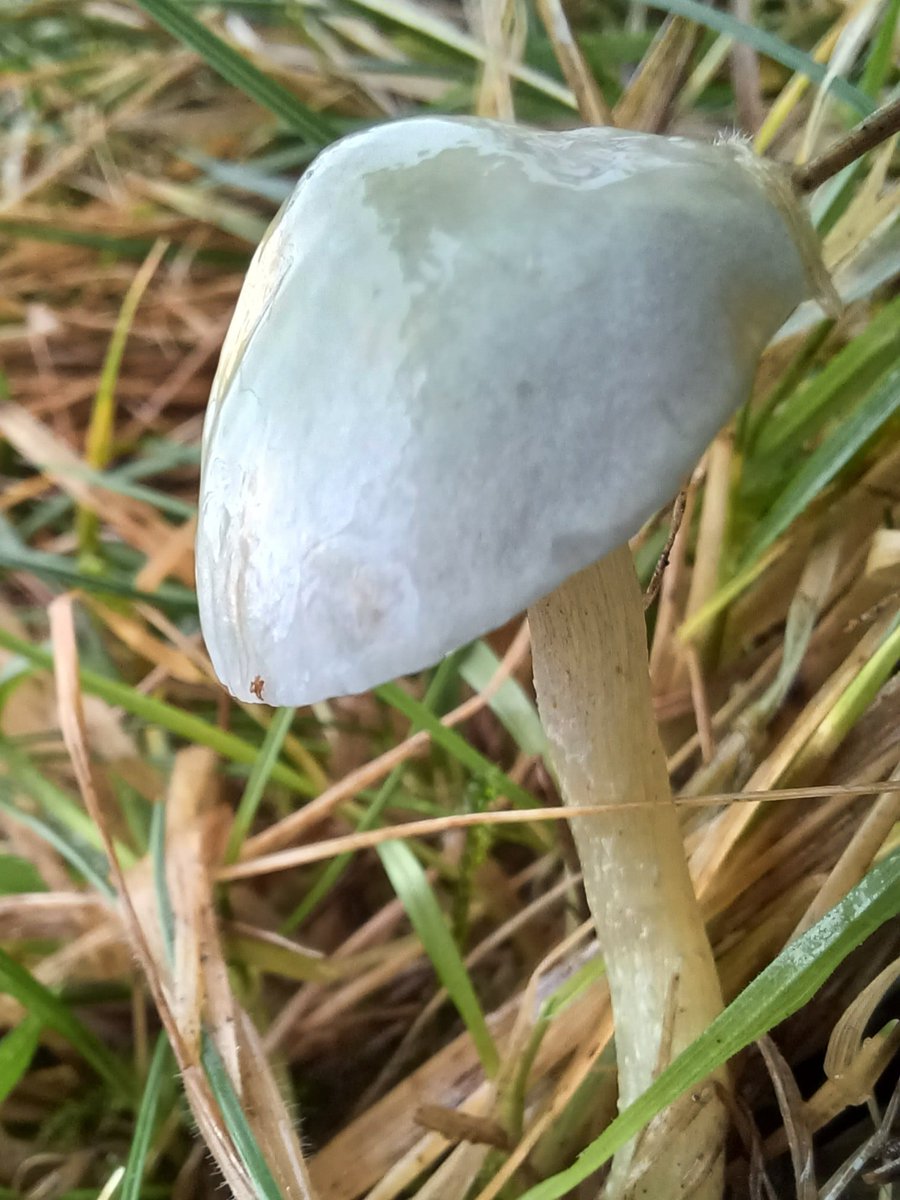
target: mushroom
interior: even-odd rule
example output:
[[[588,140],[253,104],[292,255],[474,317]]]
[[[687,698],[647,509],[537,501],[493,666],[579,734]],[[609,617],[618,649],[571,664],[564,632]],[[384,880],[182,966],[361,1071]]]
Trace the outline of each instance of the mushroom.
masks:
[[[714,145],[603,128],[541,133],[484,120],[431,117],[397,121],[342,140],[318,156],[275,221],[253,259],[222,354],[204,429],[196,572],[202,627],[217,675],[240,699],[295,706],[358,691],[421,669],[528,608],[538,702],[565,805],[611,807],[572,820],[588,900],[606,962],[616,1027],[620,1105],[632,1102],[665,1064],[705,1028],[723,1005],[715,964],[693,891],[651,702],[643,605],[627,541],[673,494],[716,432],[747,398],[762,348],[799,302],[822,286],[813,236],[786,174],[734,141]],[[715,1087],[699,1101],[690,1098],[615,1160],[607,1194],[660,1197],[721,1195],[724,1107]]]

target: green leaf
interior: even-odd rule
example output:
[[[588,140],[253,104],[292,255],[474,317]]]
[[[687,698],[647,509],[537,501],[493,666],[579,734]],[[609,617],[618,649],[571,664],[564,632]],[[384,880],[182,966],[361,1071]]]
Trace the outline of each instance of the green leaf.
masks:
[[[132,1080],[118,1057],[64,1005],[62,1001],[4,951],[0,948],[0,989],[18,1000],[28,1013],[66,1039],[73,1047],[117,1093],[128,1095],[132,1090]]]
[[[110,899],[114,898],[115,892],[106,876],[97,869],[91,861],[88,853],[72,843],[57,830],[33,814],[25,812],[9,797],[13,794],[5,781],[0,778],[0,809],[13,819],[27,826],[56,850],[82,878],[98,892]],[[102,859],[104,868],[107,863]]]
[[[188,520],[197,514],[197,505],[168,495],[157,489],[136,483],[129,482],[129,473],[121,468],[105,470],[96,470],[79,463],[66,470],[66,475],[70,478],[80,478],[108,491],[145,502],[160,512],[180,520]],[[194,596],[191,591],[185,587],[184,592],[189,596]],[[66,496],[57,497],[65,502],[70,498]]]
[[[120,1200],[139,1200],[141,1192],[147,1155],[154,1130],[161,1091],[167,1073],[171,1073],[171,1058],[168,1039],[162,1031],[158,1036],[152,1056],[134,1129],[128,1157],[121,1185]]]
[[[181,154],[182,158],[201,169],[212,182],[221,186],[248,193],[279,205],[289,198],[295,186],[295,179],[266,173],[248,163],[233,163],[212,157],[186,148]]]
[[[6,895],[46,891],[46,884],[33,864],[29,861],[18,856],[2,854],[0,858],[0,894]]]
[[[66,556],[14,546],[5,541],[0,544],[0,570],[25,571],[56,584],[109,596],[120,596],[135,602],[143,602],[162,609],[172,616],[194,616],[197,610],[195,595],[183,586],[172,584],[161,584],[157,590],[151,593],[135,588],[129,580],[107,567],[101,575],[83,570]]]
[[[751,47],[761,54],[820,85],[826,80],[826,68],[804,52],[770,33],[736,19],[728,11],[715,8],[701,0],[647,0],[648,6],[687,19]],[[829,90],[837,97],[865,116],[874,111],[875,106],[869,97],[842,78],[836,77],[830,81]]]
[[[194,51],[215,71],[229,83],[278,117],[286,126],[300,134],[308,141],[324,146],[333,139],[334,133],[330,122],[306,106],[283,86],[266,76],[248,60],[199,21],[177,0],[137,0],[138,4],[175,38]]]
[[[884,12],[879,30],[871,45],[871,49],[860,82],[861,90],[875,98],[887,80],[893,59],[893,47],[897,29],[900,22],[900,0],[889,0]]]
[[[377,851],[388,877],[428,955],[441,982],[446,989],[470,1033],[486,1073],[493,1076],[499,1064],[497,1052],[467,970],[425,873],[409,846],[402,842],[390,842],[377,847]]]
[[[101,232],[66,228],[39,221],[14,220],[3,218],[0,222],[0,236],[56,244],[73,245],[132,258],[144,258],[154,244],[155,238],[149,237],[112,236]],[[222,248],[192,247],[190,252],[197,261],[239,268],[249,266],[250,252]],[[188,248],[184,243],[172,242],[167,251],[163,261],[172,260],[184,255]]]
[[[777,414],[768,420],[759,432],[752,451],[766,459],[777,451],[788,452],[796,449],[837,411],[849,405],[854,397],[854,387],[861,391],[860,379],[875,366],[881,374],[891,362],[883,361],[886,353],[895,355],[900,342],[900,298],[886,305],[870,323],[866,329],[831,359],[823,369],[781,406]],[[866,381],[869,387],[874,380],[870,378]]]
[[[270,777],[276,765],[285,739],[289,731],[295,712],[295,708],[281,708],[276,711],[268,728],[261,748],[252,767],[244,792],[237,809],[229,838],[225,856],[225,863],[233,863],[238,857],[244,840],[249,830]]]
[[[340,855],[328,862],[318,874],[303,899],[295,908],[281,926],[281,933],[289,933],[306,920],[342,877],[353,856],[348,853]],[[359,832],[374,828],[398,789],[406,769],[406,764],[401,764],[390,772],[365,810],[356,827]],[[458,655],[450,655],[442,661],[435,672],[424,697],[423,708],[430,713],[438,706],[451,681],[456,678],[458,670]]]
[[[127,685],[82,667],[79,672],[80,683],[85,692],[99,696],[110,704],[121,707],[134,716],[165,729],[186,741],[206,746],[233,762],[250,765],[255,763],[259,750],[257,746],[184,710],[142,693]],[[54,656],[49,652],[0,628],[0,646],[22,656],[41,668],[52,670]],[[317,795],[318,788],[304,776],[285,764],[277,763],[270,774],[272,779],[305,796]]]
[[[725,1063],[731,1057],[803,1007],[842,962],[859,945],[880,926],[900,915],[900,851],[895,852],[869,872],[865,879],[814,926],[785,949],[672,1064],[587,1147],[572,1167],[555,1175],[525,1193],[521,1200],[555,1200],[568,1194],[603,1165],[663,1109]]]
[[[529,755],[544,756],[546,752],[546,740],[540,719],[534,704],[517,681],[508,677],[488,702],[488,705],[511,735],[522,752]],[[473,644],[460,663],[459,672],[472,688],[479,692],[488,685],[500,664],[496,655],[482,640]]]
[[[25,754],[12,742],[0,734],[0,747],[7,773],[56,825],[66,830],[80,843],[102,853],[104,845],[103,840],[94,823],[81,805],[71,796],[54,782]],[[117,847],[126,866],[132,865],[135,860],[134,854],[125,846],[117,842]]]
[[[84,453],[86,462],[92,469],[103,470],[108,466],[113,454],[114,433],[117,411],[118,379],[132,326],[144,295],[159,265],[165,244],[161,238],[154,246],[132,279],[119,308],[101,367],[99,379],[85,433]],[[97,555],[101,522],[98,512],[92,507],[78,506],[75,529],[80,558]]]
[[[163,803],[157,803],[153,808],[150,825],[149,848],[155,892],[163,943],[167,961],[170,967],[174,965],[175,918],[167,883],[166,870],[166,861],[165,822],[166,808]]]
[[[317,875],[301,901],[283,922],[279,930],[282,934],[290,933],[305,921],[337,884],[354,856],[348,852],[337,856],[329,861]],[[363,832],[379,824],[383,811],[393,797],[402,781],[405,765],[393,769],[369,804],[356,826],[356,832]]]
[[[33,1014],[29,1014],[0,1040],[0,1105],[5,1100],[17,1085],[27,1070],[39,1043],[40,1035],[43,1026],[39,1017]]]
[[[868,397],[806,458],[787,486],[759,524],[749,541],[742,557],[742,563],[749,563],[767,549],[820,492],[827,487],[841,470],[895,412],[900,404],[900,363],[884,375]]]
[[[900,660],[900,612],[897,612],[884,634],[883,639],[823,718],[811,736],[797,754],[783,782],[788,785],[792,780],[801,778],[811,765],[826,761],[876,698],[884,685],[894,672]]]
[[[321,984],[329,984],[348,976],[352,970],[352,959],[346,958],[335,961],[305,950],[294,943],[277,941],[253,933],[231,930],[225,933],[224,944],[229,961],[236,961],[261,973],[278,975],[286,979],[301,983],[311,982]]]
[[[238,1153],[253,1183],[258,1200],[284,1200],[251,1128],[219,1054],[209,1035],[203,1034],[202,1059],[211,1088],[224,1118],[226,1126]]]
[[[459,734],[441,723],[440,719],[395,683],[387,683],[375,689],[375,694],[409,718],[417,728],[425,729],[429,732],[433,741],[499,794],[524,807],[537,807],[537,802],[530,792],[513,781],[498,767],[474,748]]]

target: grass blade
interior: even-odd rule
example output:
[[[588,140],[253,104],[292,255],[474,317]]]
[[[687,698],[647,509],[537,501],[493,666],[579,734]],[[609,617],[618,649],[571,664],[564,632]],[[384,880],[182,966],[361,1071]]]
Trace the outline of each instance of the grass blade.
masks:
[[[137,236],[117,236],[106,234],[100,231],[73,229],[48,224],[35,220],[16,220],[2,217],[0,221],[0,236],[42,242],[83,247],[131,258],[143,258],[152,249],[155,239],[151,237]],[[244,268],[249,264],[250,253],[228,248],[206,247],[191,248],[191,252],[199,262]],[[164,259],[171,260],[184,255],[187,248],[183,243],[171,242]]]
[[[843,406],[848,400],[847,391],[853,387],[859,376],[885,353],[895,353],[900,340],[900,300],[888,304],[870,323],[866,329],[831,359],[821,371],[760,429],[754,441],[753,453],[768,457],[777,451],[789,451],[814,433],[832,413],[836,405]]]
[[[162,1085],[171,1067],[168,1041],[164,1033],[159,1033],[149,1067],[121,1187],[120,1200],[140,1200],[146,1159],[155,1126]]]
[[[151,861],[155,894],[166,960],[171,968],[174,963],[175,919],[166,876],[166,832],[165,828],[166,810],[164,803],[158,803],[154,805],[151,817],[149,843],[149,853]]]
[[[459,734],[446,726],[420,702],[411,696],[395,683],[388,683],[374,690],[378,696],[410,719],[416,727],[427,730],[433,741],[480,779],[499,794],[524,807],[536,807],[537,802],[530,792],[513,781],[503,771],[474,748]]]
[[[66,1039],[72,1046],[112,1088],[120,1097],[130,1095],[133,1085],[129,1073],[118,1058],[102,1041],[71,1013],[62,1001],[5,952],[0,948],[0,989],[14,998],[34,1017]]]
[[[0,895],[7,895],[38,892],[47,890],[46,885],[33,863],[19,856],[7,854],[0,854]]]
[[[738,20],[727,11],[716,8],[699,0],[646,0],[649,7],[685,18],[751,47],[759,53],[820,85],[826,80],[827,68],[802,51],[772,34]],[[848,104],[858,113],[865,116],[874,111],[875,106],[867,95],[843,79],[835,78],[830,81],[830,90],[834,96]]]
[[[75,588],[101,595],[116,596],[154,606],[175,617],[193,616],[196,612],[196,601],[192,592],[182,585],[163,583],[152,593],[141,591],[107,563],[101,576],[79,568],[74,561],[63,555],[13,545],[6,539],[0,539],[0,569],[8,571],[23,571],[70,589]]]
[[[39,1043],[40,1035],[43,1025],[38,1015],[30,1014],[0,1040],[0,1104],[4,1101],[17,1085],[27,1070]]]
[[[274,714],[257,757],[252,767],[244,792],[238,805],[230,834],[225,856],[225,863],[233,863],[239,855],[244,840],[250,828],[267,784],[277,763],[278,758],[294,717],[295,708],[281,708]]]
[[[352,859],[352,854],[344,854],[332,859],[317,876],[302,900],[282,924],[280,932],[289,933],[304,922],[338,882]],[[367,807],[357,825],[357,831],[361,832],[375,827],[399,787],[406,769],[405,765],[400,765],[391,771]],[[436,708],[445,689],[458,670],[458,656],[450,656],[443,660],[435,672],[424,697],[423,705],[429,712]]]
[[[318,874],[300,902],[282,923],[278,932],[288,935],[305,922],[340,880],[353,858],[350,852],[332,858]],[[364,812],[356,827],[356,832],[363,832],[376,826],[385,808],[392,798],[402,779],[404,767],[397,767],[386,779]]]
[[[237,763],[248,765],[255,763],[259,750],[256,746],[182,709],[141,693],[121,682],[83,668],[78,673],[83,690],[124,709],[132,715],[165,729],[186,741],[209,747],[225,758]],[[53,670],[53,657],[50,652],[0,629],[0,645],[44,669]],[[312,782],[283,763],[277,763],[272,769],[270,778],[305,796],[315,795],[318,790]]]
[[[108,465],[112,451],[116,411],[116,387],[128,337],[141,300],[167,250],[167,242],[161,239],[156,242],[132,280],[119,311],[106,352],[86,434],[85,455],[88,466],[102,470]],[[76,527],[80,552],[95,554],[98,548],[99,517],[91,509],[80,509]]]
[[[731,1057],[798,1010],[815,994],[843,960],[877,928],[900,915],[900,850],[875,867],[848,896],[802,936],[788,946],[656,1080],[647,1091],[623,1111],[581,1155],[572,1167],[555,1175],[525,1193],[521,1200],[554,1200],[567,1195],[607,1161],[669,1103],[708,1076]]]
[[[885,375],[865,400],[808,457],[756,528],[746,547],[742,562],[749,563],[767,549],[791,523],[892,416],[900,405],[900,364]]]
[[[103,841],[93,822],[80,804],[44,774],[37,765],[33,762],[12,743],[0,735],[0,750],[10,776],[32,800],[36,801],[47,816],[59,826],[66,830],[79,842],[102,854],[103,850]],[[134,863],[134,855],[126,846],[119,844],[118,849],[127,866]]]
[[[428,6],[403,0],[350,0],[359,8],[394,23],[420,37],[480,64],[486,62],[488,50],[482,41],[461,30],[452,20],[438,14]],[[567,87],[549,75],[520,62],[513,62],[509,64],[510,75],[525,86],[569,109],[577,109],[575,97]]]
[[[893,48],[900,17],[900,0],[890,0],[883,15],[879,31],[874,41],[860,81],[861,88],[867,95],[877,96],[888,77],[893,57]]]
[[[284,1200],[251,1128],[223,1063],[211,1039],[204,1034],[202,1057],[211,1088],[235,1147],[253,1183],[259,1200]]]
[[[13,819],[26,826],[54,848],[69,865],[89,884],[100,894],[110,899],[114,898],[115,892],[105,875],[101,874],[82,851],[70,843],[54,828],[32,814],[23,811],[6,796],[7,788],[4,781],[0,780],[0,809]]]
[[[546,738],[535,706],[517,680],[508,677],[488,702],[489,706],[525,754],[539,756],[544,756],[546,752]],[[459,670],[461,676],[474,690],[480,691],[487,687],[500,665],[500,661],[484,641],[475,642],[460,663]]]
[[[453,1001],[469,1031],[486,1073],[492,1076],[499,1064],[497,1052],[467,970],[425,873],[409,846],[402,842],[394,842],[378,847],[378,853],[388,877],[428,955],[441,982]]]
[[[265,75],[253,64],[199,21],[177,0],[137,0],[138,4],[168,32],[199,55],[209,66],[233,86],[271,112],[287,126],[314,144],[326,145],[335,135],[330,122],[307,107],[285,88]]]

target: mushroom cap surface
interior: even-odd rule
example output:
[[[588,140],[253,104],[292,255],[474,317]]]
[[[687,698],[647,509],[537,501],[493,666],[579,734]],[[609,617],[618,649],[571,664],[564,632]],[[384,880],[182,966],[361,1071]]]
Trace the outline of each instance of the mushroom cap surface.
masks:
[[[603,128],[541,133],[489,121],[437,117],[401,121],[346,138],[322,153],[302,179],[256,251],[224,346],[204,427],[196,576],[202,627],[216,672],[235,696],[292,706],[359,691],[423,668],[508,619],[628,538],[672,495],[719,428],[748,397],[761,350],[810,288],[796,231],[761,169],[741,144],[712,145]]]

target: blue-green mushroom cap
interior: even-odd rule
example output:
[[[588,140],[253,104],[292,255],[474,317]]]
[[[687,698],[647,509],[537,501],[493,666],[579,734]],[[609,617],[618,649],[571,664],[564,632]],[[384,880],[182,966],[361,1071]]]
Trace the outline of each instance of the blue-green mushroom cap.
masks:
[[[712,145],[603,128],[539,133],[490,121],[436,117],[399,121],[344,139],[318,156],[271,227],[253,258],[223,350],[204,427],[196,580],[203,633],[218,677],[240,699],[295,706],[358,691],[422,668],[505,621],[629,538],[673,494],[719,428],[748,397],[761,350],[812,286],[803,218],[778,167],[762,165],[738,142]]]

